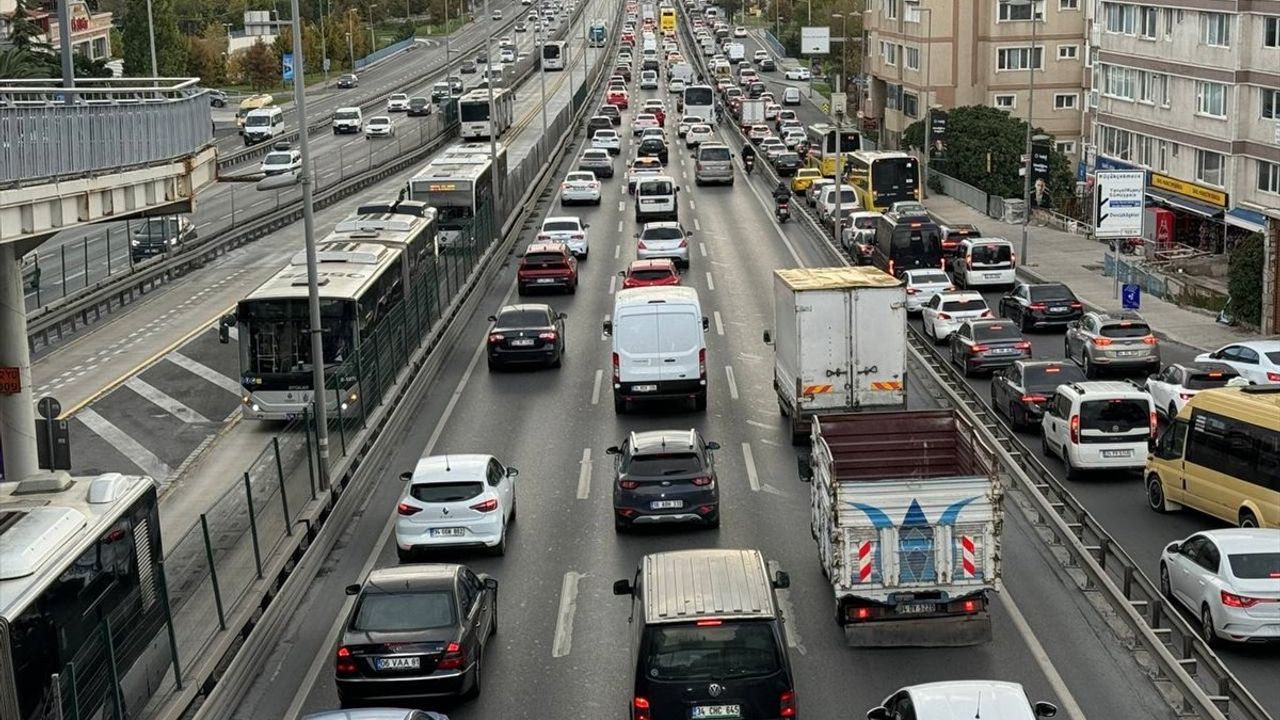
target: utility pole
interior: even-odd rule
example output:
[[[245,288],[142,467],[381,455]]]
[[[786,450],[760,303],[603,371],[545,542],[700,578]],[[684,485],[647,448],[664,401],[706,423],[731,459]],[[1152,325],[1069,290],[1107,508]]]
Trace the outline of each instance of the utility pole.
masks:
[[[1028,94],[1026,127],[1024,178],[1024,217],[1022,225],[1021,250],[1021,260],[1025,265],[1028,255],[1028,226],[1031,213],[1031,193],[1032,187],[1033,151],[1034,85],[1036,62],[1036,37],[1038,21],[1036,15],[1036,0],[1029,0],[1032,27],[1031,42],[1028,60]],[[1117,251],[1117,265],[1120,259]],[[1117,279],[1119,274],[1117,266]]]
[[[491,177],[493,200],[490,209],[492,240],[497,241],[499,229],[498,225],[499,209],[502,205],[499,184],[499,174],[497,162],[497,134],[494,130],[493,121],[496,116],[496,110],[494,98],[494,87],[495,81],[490,70],[493,66],[493,52],[492,45],[494,24],[490,23],[486,32],[486,56],[488,60],[485,67],[490,124],[489,129],[489,138],[491,161]]]
[[[146,5],[149,36],[150,50],[151,70],[153,78],[159,78],[155,38],[155,27],[153,19],[152,6],[151,0],[147,0]],[[60,23],[66,30],[67,36],[69,40],[69,17],[66,23]],[[61,4],[65,5],[68,0],[64,0]]]

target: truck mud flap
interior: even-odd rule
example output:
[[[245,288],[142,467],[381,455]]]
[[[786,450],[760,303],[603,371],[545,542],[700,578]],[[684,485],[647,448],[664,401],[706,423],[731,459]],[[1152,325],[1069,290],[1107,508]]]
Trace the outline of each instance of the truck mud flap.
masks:
[[[990,613],[981,614],[950,617],[940,617],[846,624],[844,628],[846,644],[851,647],[955,647],[970,646],[990,642],[992,635]]]

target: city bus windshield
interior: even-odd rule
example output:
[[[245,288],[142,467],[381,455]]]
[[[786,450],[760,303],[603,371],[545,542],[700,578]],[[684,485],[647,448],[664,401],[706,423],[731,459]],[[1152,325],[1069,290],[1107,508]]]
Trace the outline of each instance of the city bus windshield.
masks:
[[[311,372],[311,353],[307,299],[303,298],[279,298],[241,301],[236,317],[241,326],[241,364],[243,375],[257,375]],[[353,350],[354,300],[321,298],[322,346],[326,366],[344,362]]]

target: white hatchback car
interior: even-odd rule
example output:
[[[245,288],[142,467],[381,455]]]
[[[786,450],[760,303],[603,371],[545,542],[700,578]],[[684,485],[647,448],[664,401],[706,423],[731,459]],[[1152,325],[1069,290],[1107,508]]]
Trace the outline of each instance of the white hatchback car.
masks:
[[[637,115],[633,123],[632,131],[634,136],[638,136],[642,134],[644,130],[651,128],[661,128],[656,116],[650,113],[642,113]]]
[[[966,320],[993,316],[983,296],[977,292],[945,292],[937,294],[922,307],[922,333],[936,343],[943,342]]]
[[[700,123],[690,126],[685,138],[686,148],[693,148],[705,141],[714,139],[714,131],[710,125]]]
[[[1058,386],[1042,417],[1042,452],[1047,456],[1056,455],[1062,459],[1068,480],[1077,480],[1081,471],[1101,470],[1117,472],[1141,472],[1145,466],[1150,441],[1154,438],[1157,425],[1155,410],[1149,393],[1124,381],[1085,381]]]
[[[668,79],[668,90],[669,94],[682,94],[686,88],[686,83],[684,79],[679,77]]]
[[[1218,645],[1222,639],[1237,641],[1280,640],[1280,529],[1233,528],[1203,531],[1165,547],[1161,555],[1159,584],[1163,596],[1183,605],[1198,617],[1202,635],[1209,646]]]
[[[376,116],[369,119],[365,126],[365,134],[367,138],[380,137],[389,137],[394,135],[395,131],[395,126],[390,117],[386,116]]]
[[[596,131],[592,137],[592,147],[594,148],[607,150],[611,155],[615,155],[619,154],[621,147],[621,139],[616,131],[602,129]]]
[[[387,103],[387,112],[407,112],[409,108],[409,95],[402,93],[396,93],[389,96]]]
[[[587,203],[597,205],[601,204],[601,184],[592,171],[571,171],[566,176],[561,186],[560,201],[562,205],[568,205],[574,203]]]
[[[804,67],[797,67],[795,68],[791,68],[785,71],[784,78],[788,80],[808,81],[810,78],[810,71]]]
[[[1280,338],[1269,338],[1232,343],[1210,353],[1201,354],[1195,358],[1195,362],[1209,362],[1225,364],[1254,384],[1280,384]]]
[[[564,243],[574,256],[585,259],[589,252],[589,241],[586,230],[590,226],[575,216],[546,217],[537,238],[537,242],[555,242]]]
[[[641,72],[639,82],[639,89],[658,89],[659,84],[657,72],[652,70],[646,70]]]
[[[496,555],[505,554],[508,526],[516,520],[517,510],[514,478],[519,474],[515,468],[505,467],[491,455],[475,454],[452,454],[421,458],[413,470],[400,475],[405,484],[396,508],[397,515],[395,529],[397,554],[402,563],[413,561],[418,551],[445,548],[483,548]]]
[[[1022,686],[1011,682],[976,680],[962,680],[920,684],[903,688],[885,699],[882,704],[866,713],[867,720],[895,720],[901,718],[912,718],[916,720],[951,720],[958,717],[957,711],[967,711],[968,716],[977,711],[984,720],[1031,720],[1054,717],[1058,710],[1051,702],[1030,702]]]
[[[264,175],[297,174],[301,168],[301,154],[299,150],[286,147],[271,150],[260,163],[260,170]]]
[[[906,283],[906,309],[908,313],[919,313],[926,304],[936,295],[942,292],[950,291],[954,289],[949,278],[943,270],[935,268],[922,268],[905,270],[902,276]]]
[[[1188,400],[1198,394],[1201,390],[1224,387],[1234,378],[1239,377],[1235,371],[1226,365],[1214,363],[1181,364],[1175,363],[1166,367],[1158,374],[1149,376],[1145,382],[1145,389],[1151,396],[1155,408],[1170,420],[1176,417]]]

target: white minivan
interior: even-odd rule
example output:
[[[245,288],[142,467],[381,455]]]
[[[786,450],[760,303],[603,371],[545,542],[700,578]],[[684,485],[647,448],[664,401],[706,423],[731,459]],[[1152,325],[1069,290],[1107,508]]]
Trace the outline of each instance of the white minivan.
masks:
[[[671,176],[657,175],[645,177],[637,182],[636,190],[635,221],[639,223],[655,220],[678,221],[678,208],[677,197],[679,188]]]
[[[252,110],[246,115],[243,132],[244,144],[248,145],[269,140],[284,134],[285,126],[283,112],[279,107],[271,106]]]
[[[977,237],[962,239],[952,260],[952,275],[957,286],[961,288],[998,286],[1011,287],[1016,283],[1016,254],[1011,241],[996,237]]]
[[[1062,457],[1068,480],[1078,480],[1081,471],[1142,472],[1148,455],[1149,441],[1154,438],[1157,421],[1153,402],[1146,391],[1126,382],[1114,381],[1090,381],[1058,386],[1042,418],[1042,452]]]
[[[697,411],[705,411],[707,404],[706,347],[704,334],[708,327],[708,319],[703,316],[697,292],[694,288],[678,286],[660,286],[621,290],[616,295],[612,319],[604,322],[604,333],[612,337],[612,382],[615,412],[621,414],[627,412],[633,402],[652,400],[690,400]]]

